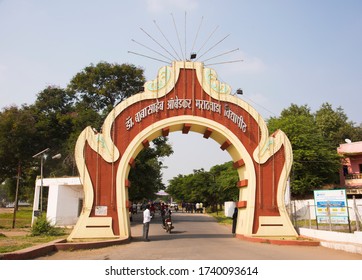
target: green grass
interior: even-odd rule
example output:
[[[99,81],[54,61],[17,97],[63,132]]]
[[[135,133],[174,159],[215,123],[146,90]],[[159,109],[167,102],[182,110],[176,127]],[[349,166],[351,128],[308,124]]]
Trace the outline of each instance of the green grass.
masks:
[[[0,253],[5,253],[12,252],[40,244],[48,243],[49,242],[58,239],[66,238],[68,236],[66,235],[53,237],[55,236],[39,236],[33,237],[29,235],[25,235],[27,236],[20,236],[10,237],[4,236],[6,237],[0,237]]]
[[[32,212],[32,208],[30,207],[25,207],[23,208],[18,208],[20,209],[16,212],[15,227],[18,228],[30,228],[31,226]],[[9,209],[11,210],[11,212],[3,213],[0,214],[0,229],[10,229],[12,228],[13,218],[13,209]]]
[[[65,230],[64,234],[59,236],[43,236],[45,235],[37,236],[31,236],[31,230],[32,208],[30,207],[19,208],[16,214],[16,219],[15,228],[12,230],[13,213],[11,208],[10,212],[0,214],[0,253],[5,253],[12,252],[40,244],[47,243],[54,240],[59,239],[63,239],[67,238],[69,234],[69,230]],[[14,232],[18,232],[20,231],[24,233],[19,236],[14,236],[10,233]]]
[[[223,212],[224,211],[219,211],[218,213],[216,212],[209,212],[208,214],[216,219],[218,223],[223,224],[232,225],[232,220],[233,222],[232,218],[226,217]]]

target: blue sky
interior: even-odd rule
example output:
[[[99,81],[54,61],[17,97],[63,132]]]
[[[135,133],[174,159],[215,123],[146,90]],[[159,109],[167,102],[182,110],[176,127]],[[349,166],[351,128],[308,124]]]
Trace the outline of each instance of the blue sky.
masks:
[[[308,104],[314,113],[325,101],[331,103],[334,108],[341,106],[351,121],[362,123],[361,103],[362,79],[362,1],[310,0],[291,1],[283,0],[270,1],[214,0],[141,0],[124,1],[110,0],[67,0],[57,1],[35,0],[0,0],[0,108],[12,105],[30,104],[34,102],[37,94],[49,85],[65,86],[75,74],[90,64],[105,61],[113,63],[131,63],[144,68],[147,79],[155,79],[157,70],[166,63],[127,53],[131,51],[159,58],[163,58],[136,43],[132,39],[162,53],[167,54],[143,32],[141,27],[166,48],[170,49],[157,28],[159,27],[176,49],[180,50],[176,34],[178,33],[184,53],[188,55],[199,30],[194,50],[199,50],[212,32],[216,30],[199,55],[229,34],[229,36],[205,55],[204,59],[238,48],[239,50],[211,61],[218,62],[243,59],[243,62],[227,64],[211,65],[218,73],[220,79],[230,85],[233,89],[242,88],[244,92],[243,98],[253,106],[266,118],[279,115],[282,109],[289,107],[291,103],[301,105]],[[206,143],[197,136],[176,135],[171,137],[176,153],[169,163],[165,162],[169,167],[164,173],[169,177],[203,167],[207,169],[217,163],[222,163],[230,158],[214,143]],[[196,145],[198,154],[205,148],[205,155],[199,157],[204,161],[183,162],[184,150]],[[177,33],[173,23],[173,19],[176,23]],[[170,162],[178,162],[174,167]],[[186,52],[183,47],[186,40]]]

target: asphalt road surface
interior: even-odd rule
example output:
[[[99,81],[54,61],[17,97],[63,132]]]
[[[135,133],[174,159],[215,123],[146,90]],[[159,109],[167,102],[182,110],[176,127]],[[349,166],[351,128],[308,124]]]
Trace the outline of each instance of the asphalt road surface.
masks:
[[[173,214],[173,221],[175,228],[171,234],[167,233],[162,229],[159,214],[151,222],[149,235],[151,242],[144,242],[142,239],[142,226],[141,213],[137,214],[133,220],[131,229],[132,233],[132,241],[128,244],[114,246],[91,250],[61,251],[55,252],[50,255],[38,258],[38,260],[362,260],[362,255],[326,248],[319,246],[302,246],[276,245],[250,242],[237,239],[232,237],[230,227],[216,223],[215,219],[205,214],[200,214],[182,213],[178,212]]]

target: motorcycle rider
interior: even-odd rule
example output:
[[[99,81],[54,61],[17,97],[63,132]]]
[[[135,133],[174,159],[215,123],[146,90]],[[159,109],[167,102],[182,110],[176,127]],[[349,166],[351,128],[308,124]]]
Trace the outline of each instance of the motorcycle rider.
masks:
[[[166,231],[167,232],[171,233],[171,231],[174,227],[172,225],[171,215],[172,213],[171,209],[170,209],[167,204],[165,208],[164,223],[164,228]]]
[[[171,211],[168,206],[167,203],[166,205],[162,205],[161,208],[161,215],[163,227],[165,228],[165,221],[167,218],[171,218]]]
[[[171,218],[171,211],[168,206],[167,204],[165,207],[165,219],[170,218]]]

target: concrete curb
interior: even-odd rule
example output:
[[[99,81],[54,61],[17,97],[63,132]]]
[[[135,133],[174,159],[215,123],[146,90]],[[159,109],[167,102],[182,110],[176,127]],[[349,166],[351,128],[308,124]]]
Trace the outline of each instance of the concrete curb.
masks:
[[[362,254],[362,246],[360,245],[353,244],[349,243],[337,242],[321,241],[321,246],[337,250],[340,250],[345,251],[351,253]]]
[[[319,246],[321,245],[319,241],[315,240],[307,239],[276,239],[257,237],[252,237],[236,234],[236,238],[247,241],[259,243],[264,243],[278,245],[300,246]]]
[[[106,247],[110,246],[126,244],[130,242],[131,238],[125,239],[107,240],[88,242],[67,242],[66,239],[61,239],[57,240],[44,244],[42,244],[20,250],[13,252],[8,253],[0,254],[0,260],[26,260],[33,259],[39,257],[44,256],[53,252],[62,250],[64,251],[68,250],[70,251],[75,250],[94,249]]]
[[[55,244],[58,243],[62,243],[67,241],[64,239],[60,239],[51,242],[34,246],[16,251],[2,254],[0,254],[0,260],[23,260],[32,259],[41,256],[45,255],[55,250]]]
[[[346,252],[362,254],[362,232],[357,232],[349,233],[328,231],[322,230],[303,228],[299,228],[299,232],[301,236],[303,236],[307,238],[311,238],[317,240],[321,243],[321,246],[337,250],[347,251]]]
[[[130,242],[132,238],[128,238],[124,239],[121,239],[107,240],[88,242],[75,242],[59,243],[55,244],[55,249],[57,250],[61,250],[65,251],[67,250],[71,251],[74,250],[95,249],[111,246],[118,245],[126,244]]]

